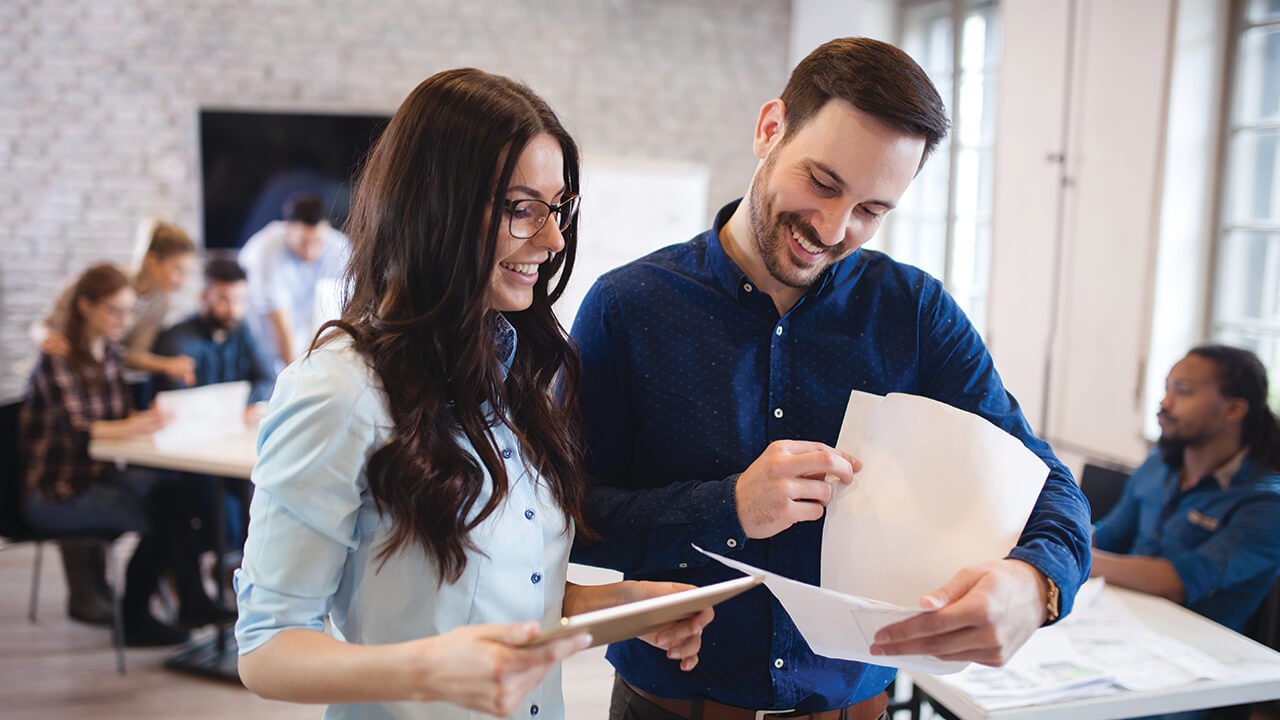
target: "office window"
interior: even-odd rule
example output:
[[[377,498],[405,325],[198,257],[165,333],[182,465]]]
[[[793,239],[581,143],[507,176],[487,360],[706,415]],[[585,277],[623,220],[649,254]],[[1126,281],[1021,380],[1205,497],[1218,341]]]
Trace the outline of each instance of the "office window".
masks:
[[[949,111],[953,127],[947,139],[937,148],[900,203],[884,233],[884,249],[899,260],[918,266],[942,280],[981,333],[985,330],[991,239],[992,177],[997,69],[1000,51],[998,17],[994,0],[905,0],[901,4],[899,45],[922,66],[936,85]]]
[[[1226,129],[1221,220],[1217,247],[1211,334],[1216,340],[1254,350],[1270,370],[1273,406],[1280,400],[1280,0],[1245,0],[1237,4],[1237,54],[1234,65],[1233,90]]]

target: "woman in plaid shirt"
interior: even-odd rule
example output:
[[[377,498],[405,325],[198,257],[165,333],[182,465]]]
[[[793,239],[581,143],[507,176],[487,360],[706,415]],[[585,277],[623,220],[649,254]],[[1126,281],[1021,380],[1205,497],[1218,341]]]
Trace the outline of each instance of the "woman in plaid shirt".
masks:
[[[187,633],[152,617],[147,606],[162,572],[173,572],[180,600],[180,619],[189,627],[227,617],[229,613],[215,605],[200,586],[198,567],[198,541],[190,519],[199,515],[194,488],[169,474],[140,468],[119,469],[88,457],[90,438],[120,438],[152,433],[165,423],[158,411],[132,412],[130,396],[122,375],[123,353],[119,342],[127,327],[136,298],[125,274],[112,264],[99,264],[88,269],[74,285],[65,329],[71,352],[60,355],[42,353],[32,374],[21,418],[21,445],[25,455],[27,523],[44,531],[134,531],[142,535],[128,566],[123,604],[126,643],[137,646],[182,643]]]

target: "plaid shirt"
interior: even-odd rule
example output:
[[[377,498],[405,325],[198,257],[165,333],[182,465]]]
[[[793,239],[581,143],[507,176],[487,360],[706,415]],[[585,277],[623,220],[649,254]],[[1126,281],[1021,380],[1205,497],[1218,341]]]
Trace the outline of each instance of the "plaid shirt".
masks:
[[[103,463],[93,461],[89,455],[90,428],[94,421],[120,419],[127,416],[131,408],[131,401],[122,374],[123,361],[120,346],[108,344],[102,363],[98,366],[101,376],[87,381],[75,369],[69,358],[42,354],[31,375],[26,399],[21,412],[21,446],[25,453],[27,489],[49,500],[66,500],[80,493],[94,481],[103,469]]]

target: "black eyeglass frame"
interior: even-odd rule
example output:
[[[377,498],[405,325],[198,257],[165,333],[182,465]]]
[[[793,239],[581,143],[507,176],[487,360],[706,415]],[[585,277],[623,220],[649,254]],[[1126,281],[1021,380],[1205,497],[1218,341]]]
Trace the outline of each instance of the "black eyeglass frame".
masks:
[[[576,218],[582,195],[574,193],[554,204],[536,198],[504,199],[502,204],[503,210],[508,215],[508,231],[514,237],[521,239],[528,239],[537,235],[546,225],[546,220],[554,213],[557,217],[557,228],[562,232],[568,228]],[[545,206],[548,210],[535,230],[528,235],[522,236],[516,233],[514,229],[514,212],[519,204],[531,202]],[[563,209],[570,209],[571,212],[560,214]]]

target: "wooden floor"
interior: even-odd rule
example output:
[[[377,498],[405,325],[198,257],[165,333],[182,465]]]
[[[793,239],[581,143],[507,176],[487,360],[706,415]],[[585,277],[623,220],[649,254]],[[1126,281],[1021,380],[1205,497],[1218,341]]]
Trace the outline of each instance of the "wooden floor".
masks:
[[[163,668],[163,661],[173,649],[126,649],[127,674],[118,675],[109,630],[70,621],[65,614],[66,591],[57,548],[45,546],[37,624],[28,622],[27,612],[35,545],[25,543],[0,547],[0,718],[7,720],[47,720],[69,718],[104,720],[151,718],[290,720],[320,718],[323,706],[307,706],[261,700],[237,684],[205,679]],[[566,662],[564,672],[567,719],[606,718],[612,671],[599,648],[580,653]]]
[[[37,624],[28,622],[27,611],[34,556],[33,544],[0,545],[0,718],[7,720],[46,720],[83,717],[104,720],[150,718],[290,720],[320,718],[324,708],[261,700],[237,684],[201,678],[162,667],[172,649],[127,649],[128,672],[123,676],[116,673],[114,651],[108,630],[71,621],[65,615],[65,584],[56,548],[45,547]],[[605,719],[613,674],[601,647],[578,654],[565,663],[564,686],[567,720]],[[589,585],[617,578],[611,572],[571,566],[571,580]],[[1254,712],[1252,720],[1280,720],[1271,707]],[[128,552],[127,539],[117,551]]]

